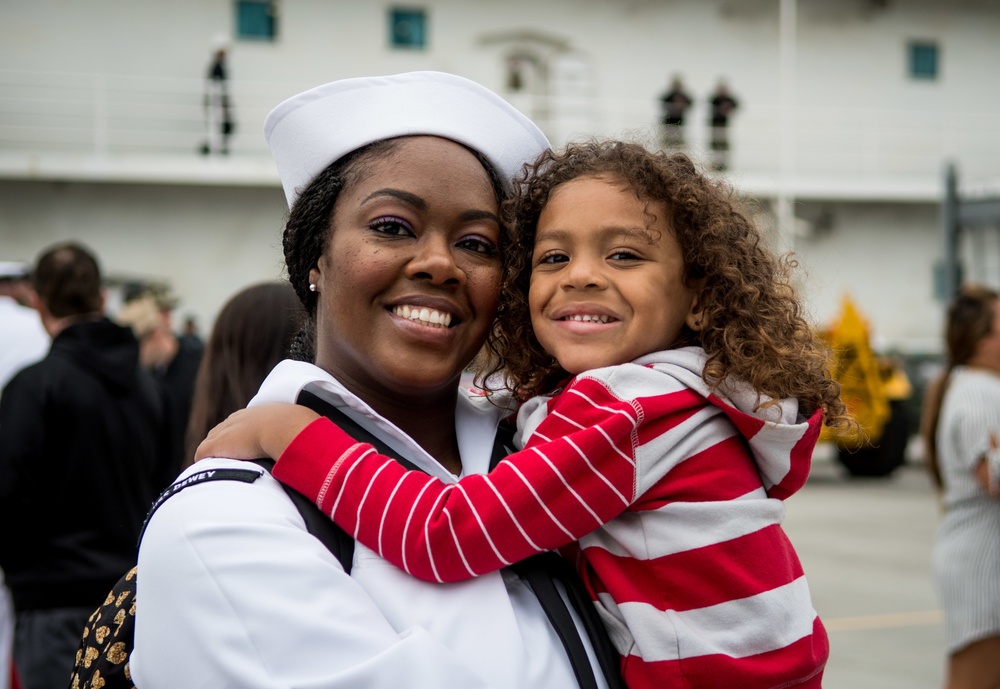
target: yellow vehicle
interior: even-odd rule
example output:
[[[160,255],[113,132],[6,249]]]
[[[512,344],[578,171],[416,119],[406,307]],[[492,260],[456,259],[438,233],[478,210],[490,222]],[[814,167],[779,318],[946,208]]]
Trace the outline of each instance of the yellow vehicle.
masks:
[[[850,431],[823,427],[820,440],[834,443],[838,448],[837,458],[852,476],[886,477],[904,463],[911,427],[907,402],[914,392],[900,361],[893,357],[876,355],[871,347],[869,328],[851,299],[845,295],[838,320],[821,333],[833,351],[832,376],[841,384],[842,398],[859,427]]]

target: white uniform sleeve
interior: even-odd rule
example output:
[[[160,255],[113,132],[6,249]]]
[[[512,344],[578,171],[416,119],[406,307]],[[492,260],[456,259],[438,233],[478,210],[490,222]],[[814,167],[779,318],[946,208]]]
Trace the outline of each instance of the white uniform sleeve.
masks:
[[[326,547],[306,531],[300,515],[274,479],[266,474],[252,484],[233,481],[215,481],[192,486],[172,496],[156,512],[145,533],[139,555],[135,647],[129,668],[138,689],[210,688],[258,689],[295,686],[304,689],[363,687],[367,689],[486,688],[485,683],[454,654],[420,627],[396,633],[362,588],[349,577]]]

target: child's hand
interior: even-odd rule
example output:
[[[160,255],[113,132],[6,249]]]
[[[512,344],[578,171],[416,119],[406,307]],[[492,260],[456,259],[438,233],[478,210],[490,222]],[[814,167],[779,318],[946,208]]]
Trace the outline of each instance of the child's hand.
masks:
[[[277,459],[294,438],[307,426],[320,416],[304,406],[282,403],[268,403],[237,411],[210,431],[206,439],[200,443],[195,453],[195,461],[210,457],[220,457],[251,460],[266,457]]]

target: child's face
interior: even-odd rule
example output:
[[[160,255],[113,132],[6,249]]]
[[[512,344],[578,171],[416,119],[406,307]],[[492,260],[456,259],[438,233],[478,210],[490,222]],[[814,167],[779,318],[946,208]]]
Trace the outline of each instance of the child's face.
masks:
[[[683,260],[663,204],[642,202],[629,187],[611,178],[588,176],[566,182],[553,191],[539,217],[532,259],[529,300],[533,329],[540,344],[572,375],[599,367],[624,363],[649,353],[672,347],[685,323],[695,327],[696,293],[683,283]]]

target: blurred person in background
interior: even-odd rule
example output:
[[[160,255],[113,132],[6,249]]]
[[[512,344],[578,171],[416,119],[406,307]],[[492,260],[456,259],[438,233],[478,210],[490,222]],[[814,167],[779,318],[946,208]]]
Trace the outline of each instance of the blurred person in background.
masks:
[[[692,105],[692,100],[686,90],[680,77],[674,76],[668,89],[660,98],[661,106],[662,143],[666,149],[681,148],[685,145],[684,126],[684,120],[686,113]]]
[[[0,262],[0,392],[13,375],[26,366],[43,358],[48,350],[50,339],[43,326],[38,312],[33,306],[33,292],[30,285],[30,269],[27,264],[18,262]]]
[[[710,114],[709,122],[710,128],[710,143],[712,168],[717,171],[727,170],[729,166],[729,152],[730,148],[728,128],[729,119],[739,106],[738,102],[731,93],[725,80],[720,79],[714,92],[709,96]]]
[[[987,287],[971,285],[963,287],[948,309],[945,334],[947,357],[945,372],[931,384],[926,395],[922,427],[927,463],[932,477],[941,494],[944,511],[933,554],[933,570],[936,588],[944,613],[948,658],[946,689],[995,689],[1000,686],[1000,307],[1000,294]]]
[[[204,341],[200,334],[198,327],[196,318],[191,315],[187,315],[184,320],[180,337],[181,341],[188,340],[193,346],[204,348]]]
[[[287,356],[291,342],[304,323],[305,310],[288,282],[270,282],[250,286],[233,295],[219,312],[207,344],[196,379],[190,417],[187,429],[187,448],[182,469],[192,464],[195,449],[213,427],[224,420],[234,411],[244,408],[257,392],[270,370]]]
[[[202,155],[225,155],[229,152],[228,141],[235,129],[235,124],[228,89],[228,74],[226,60],[229,46],[227,38],[220,36],[213,39],[213,52],[211,61],[206,74],[205,102],[207,129],[207,138],[201,149]]]
[[[140,527],[151,502],[171,478],[164,473],[166,434],[164,403],[159,386],[139,364],[139,345],[131,331],[105,318],[100,268],[92,253],[77,243],[55,245],[42,253],[32,274],[41,321],[53,341],[47,357],[14,375],[0,399],[0,524],[0,563],[6,573],[15,608],[14,663],[24,689],[49,689],[66,686],[84,624],[118,578],[134,564]]]
[[[13,375],[26,366],[44,357],[50,345],[50,339],[43,326],[38,312],[29,305],[33,302],[33,292],[30,286],[30,267],[24,262],[0,262],[0,392]],[[13,642],[13,606],[9,591],[4,583],[3,573],[0,569],[0,689],[9,688],[12,669],[11,658]]]
[[[173,330],[172,315],[178,301],[165,288],[147,287],[126,302],[114,318],[119,324],[131,327],[140,344],[140,362],[162,385],[166,397],[168,421],[171,429],[170,455],[172,459],[171,478],[179,472],[185,456],[185,441],[197,374],[204,350],[200,342],[191,338],[179,337]]]

